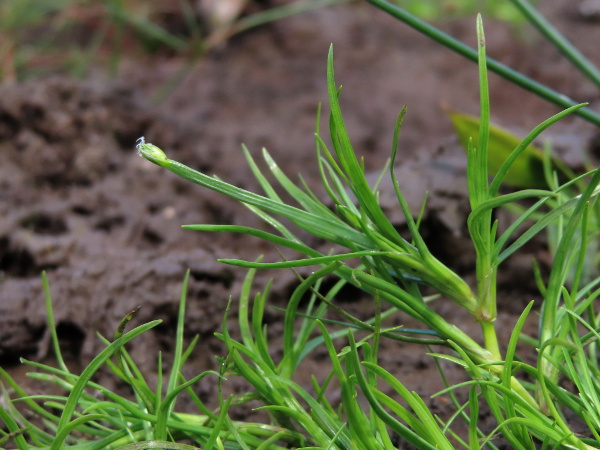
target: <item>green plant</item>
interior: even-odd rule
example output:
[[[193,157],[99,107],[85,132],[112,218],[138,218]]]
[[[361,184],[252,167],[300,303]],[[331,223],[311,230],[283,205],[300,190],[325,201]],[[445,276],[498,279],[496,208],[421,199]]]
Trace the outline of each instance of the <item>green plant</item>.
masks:
[[[342,282],[352,284],[391,308],[417,319],[444,344],[455,350],[455,356],[434,354],[463,366],[473,379],[459,387],[469,386],[469,402],[457,406],[457,415],[470,424],[469,449],[489,445],[492,434],[483,437],[477,423],[480,399],[484,400],[497,420],[498,429],[514,448],[536,448],[536,440],[547,446],[571,448],[598,448],[600,421],[596,421],[597,363],[594,340],[598,337],[596,313],[591,305],[599,294],[597,277],[583,287],[576,282],[568,289],[564,287],[566,276],[574,269],[578,280],[585,262],[588,214],[599,192],[600,170],[590,172],[552,190],[526,189],[501,195],[499,189],[510,168],[537,135],[564,116],[579,111],[584,105],[574,105],[544,122],[513,150],[490,183],[488,179],[489,107],[484,33],[480,21],[478,27],[481,112],[478,142],[470,144],[468,159],[468,184],[472,211],[467,222],[476,252],[477,291],[472,291],[468,284],[430,253],[396,182],[393,167],[404,110],[399,116],[394,135],[390,174],[395,186],[399,206],[405,215],[411,235],[409,241],[400,236],[379,208],[376,193],[364,177],[364,165],[357,159],[348,136],[338,102],[340,92],[334,81],[332,51],[328,63],[328,86],[331,109],[329,128],[334,152],[330,151],[317,131],[317,144],[322,181],[335,208],[329,209],[305,186],[300,190],[279,169],[266,151],[262,153],[274,177],[299,206],[285,205],[244,148],[249,163],[266,196],[250,193],[167,158],[160,148],[142,141],[137,146],[142,156],[184,178],[239,200],[274,227],[280,235],[238,226],[192,225],[185,228],[206,231],[230,231],[253,235],[304,254],[306,259],[270,263],[227,260],[223,262],[253,269],[269,267],[289,268],[311,265],[323,266],[304,282],[304,290],[327,274],[336,274]],[[346,431],[357,448],[391,448],[387,436],[388,427],[421,448],[452,448],[445,434],[452,423],[433,426],[428,410],[392,376],[377,365],[377,342],[383,335],[382,328],[349,318],[352,324],[372,334],[357,346],[351,328],[348,332],[349,347],[337,354],[323,321],[317,322],[333,363],[333,373],[342,386],[342,413],[348,424],[336,432],[326,424],[321,424],[322,431],[328,432],[336,448],[349,448],[342,438]],[[501,352],[494,324],[496,316],[496,274],[501,264],[534,236],[550,225],[560,228],[555,260],[547,285],[539,280],[544,299],[541,309],[538,364],[534,367],[521,362],[515,353],[520,331],[532,305],[528,306],[516,326],[505,353]],[[434,288],[442,296],[467,309],[481,325],[484,338],[483,346],[432,310],[421,294],[421,283]],[[248,337],[242,345],[229,344],[239,355],[233,367],[250,382],[255,376],[280,377],[289,373],[265,371],[270,366],[260,326],[254,325],[255,341]],[[348,254],[324,255],[307,246],[273,216],[280,216],[313,235],[348,249]],[[499,235],[492,213],[494,209],[524,199],[537,199],[505,232]],[[305,424],[284,401],[261,393],[269,408]],[[589,426],[589,437],[576,436],[565,419],[568,410]],[[409,410],[378,390],[376,379],[386,380],[410,406]],[[291,330],[298,298],[293,296],[286,311],[286,330]],[[582,194],[563,199],[563,195],[576,182],[586,183]],[[371,409],[362,412],[355,399],[359,391],[368,401]],[[561,388],[559,374],[577,386],[571,393]],[[517,375],[521,370],[536,380],[535,387]],[[293,340],[290,334],[284,341],[293,354]],[[561,198],[560,204],[547,209],[548,202]],[[359,267],[346,264],[348,259],[359,259]],[[516,230],[530,221],[525,233]],[[356,204],[349,198],[347,187],[355,196]],[[317,296],[329,305],[329,296]],[[245,362],[240,355],[247,355],[252,363]],[[313,319],[321,319],[321,314],[312,313]],[[448,386],[448,393],[460,386]],[[322,449],[322,441],[313,444]]]
[[[79,377],[70,374],[59,358],[60,369],[41,367],[52,374],[42,379],[58,383],[71,393],[66,397],[48,398],[28,397],[2,372],[4,378],[17,395],[17,401],[5,401],[9,408],[0,407],[0,416],[8,430],[4,440],[12,439],[19,448],[59,448],[66,440],[76,448],[106,448],[92,439],[96,436],[130,448],[185,448],[165,441],[188,439],[205,448],[282,448],[286,445],[306,449],[393,449],[392,434],[398,434],[419,449],[496,448],[492,440],[499,431],[513,448],[526,449],[546,448],[600,449],[600,392],[596,340],[600,337],[594,303],[600,292],[600,276],[583,285],[580,281],[587,251],[588,217],[600,191],[600,168],[552,189],[526,189],[503,195],[499,190],[509,170],[534,137],[566,115],[579,111],[585,105],[575,105],[545,121],[515,148],[492,179],[488,181],[489,105],[483,27],[479,18],[478,27],[481,116],[477,142],[469,142],[467,178],[471,208],[468,225],[476,253],[477,286],[475,290],[430,252],[419,231],[419,217],[414,218],[395,180],[394,165],[404,109],[396,122],[389,175],[411,235],[407,240],[398,233],[380,209],[376,189],[366,182],[363,164],[352,147],[341,112],[331,49],[328,60],[329,126],[331,151],[317,129],[316,140],[320,174],[333,209],[328,207],[303,183],[301,189],[283,174],[266,151],[262,153],[273,177],[298,206],[286,205],[245,148],[244,154],[265,195],[251,193],[172,160],[159,148],[140,139],[137,150],[145,158],[190,181],[239,200],[273,227],[277,234],[241,226],[217,225],[188,225],[188,230],[242,232],[294,250],[307,258],[280,262],[221,260],[250,270],[241,294],[238,318],[241,339],[235,340],[225,323],[219,336],[229,349],[218,377],[242,376],[254,389],[250,395],[221,398],[218,412],[210,411],[198,401],[200,416],[177,415],[172,407],[175,397],[208,372],[188,381],[177,375],[191,348],[183,352],[182,339],[186,282],[182,291],[175,362],[166,387],[150,388],[122,347],[125,342],[155,325],[155,321],[123,335],[126,316],[114,339]],[[537,364],[529,365],[519,359],[515,349],[533,304],[528,305],[515,325],[505,351],[501,351],[496,332],[496,275],[503,262],[549,225],[557,229],[555,259],[547,283],[538,278],[543,299],[538,340],[526,338],[539,348]],[[421,398],[378,364],[378,349],[382,338],[448,347],[452,354],[432,353],[433,358],[449,360],[464,368],[472,380],[443,390],[454,401],[457,413],[444,423],[430,412]],[[251,299],[253,272],[260,268],[293,268],[304,266],[319,267],[296,288],[285,310],[283,351],[279,361],[273,358],[264,316],[269,287]],[[342,287],[349,283],[373,297],[374,313],[370,320],[361,320],[346,313],[344,323],[333,322],[325,315]],[[485,340],[482,344],[435,312],[422,292],[423,284],[437,291],[441,301],[454,301],[480,323]],[[321,345],[329,355],[332,370],[323,381],[313,380],[312,392],[291,380],[305,356]],[[106,363],[134,389],[136,401],[130,403],[88,380],[101,363]],[[272,422],[267,425],[235,423],[227,415],[231,403],[259,399]],[[533,204],[501,235],[492,214],[494,209],[524,199],[533,199]],[[324,240],[347,249],[347,253],[323,254],[303,243],[278,217]],[[419,330],[387,329],[383,324],[387,316],[410,315],[424,326]],[[21,401],[45,420],[46,430],[29,421],[14,407]],[[484,403],[496,420],[496,430],[481,431],[478,414]],[[341,389],[341,405],[331,404],[327,394],[335,380]],[[452,427],[459,420],[468,424],[468,436],[457,436]],[[322,289],[322,279],[333,274],[340,280],[329,290]],[[62,411],[60,418],[35,403],[37,398]],[[100,401],[83,390],[87,386],[99,390],[108,400]],[[462,388],[468,392],[468,400],[462,405],[453,393]],[[573,418],[588,427],[584,435],[574,432]],[[583,193],[569,196],[570,186],[582,182]],[[307,310],[299,312],[299,304],[309,295]],[[564,280],[574,271],[574,280],[567,288]],[[545,158],[546,171],[551,172],[550,158]],[[116,365],[107,361],[112,354],[118,359]],[[50,328],[54,328],[49,307]]]
[[[188,272],[184,280],[180,300],[172,368],[168,376],[163,376],[163,361],[161,355],[157,354],[158,386],[150,386],[124,347],[126,343],[157,326],[161,321],[156,320],[124,333],[124,328],[138,309],[128,313],[117,328],[112,343],[100,336],[107,347],[93,359],[80,375],[72,374],[61,356],[52,310],[52,301],[46,275],[42,275],[45,294],[48,322],[58,368],[25,360],[21,361],[36,370],[28,375],[43,383],[54,385],[65,391],[66,395],[27,395],[5,370],[0,368],[2,402],[0,402],[0,421],[4,426],[0,433],[0,444],[2,448],[10,442],[20,449],[44,448],[53,450],[65,447],[83,449],[136,449],[155,448],[179,450],[197,449],[196,445],[202,445],[204,449],[217,448],[272,448],[276,450],[285,448],[269,444],[279,440],[297,442],[299,437],[296,433],[264,424],[234,423],[226,414],[234,398],[219,398],[219,409],[211,411],[190,388],[209,376],[223,378],[224,374],[208,370],[186,381],[180,371],[198,342],[197,335],[186,349],[183,343]],[[133,400],[122,396],[90,380],[103,364],[107,366],[114,375],[129,386],[134,396]],[[177,397],[188,394],[199,410],[199,414],[184,414],[174,411]],[[194,441],[195,446],[175,442],[184,439]],[[235,446],[235,442],[244,442],[242,446]]]
[[[562,161],[552,155],[548,144],[545,150],[546,156],[536,149],[528,139],[527,147],[514,162],[504,179],[507,186],[522,188],[528,187],[557,188],[560,181],[573,180],[577,177]],[[527,0],[509,0],[504,2],[495,2],[490,4],[490,8],[500,8],[511,15],[518,14],[540,32],[549,42],[555,46],[580,74],[600,89],[600,70],[572,44]],[[402,8],[386,0],[367,0],[371,3],[400,21],[472,61],[477,62],[480,56],[476,50],[453,38],[437,28],[426,23],[412,14],[410,8]],[[496,61],[486,57],[486,63],[489,69],[516,85],[562,108],[573,106],[577,103],[562,93],[553,90]],[[600,263],[600,241],[597,237],[600,231],[600,205],[591,206],[588,215],[588,222],[585,228],[587,236],[583,237],[587,243],[586,261],[579,282],[588,283],[595,277],[595,269]],[[520,139],[490,124],[488,146],[488,169],[490,174],[495,175],[502,163],[518,145]],[[480,123],[477,119],[451,111],[450,116],[460,141],[467,151],[469,137],[478,140]],[[585,185],[579,182],[574,182],[560,192],[558,196],[548,201],[549,205],[555,209],[570,198],[582,193]],[[584,106],[573,113],[600,128],[600,114]],[[555,256],[562,231],[552,224],[548,229],[548,245]],[[576,276],[573,269],[568,276],[567,285],[571,285]],[[511,208],[519,209],[518,205]]]

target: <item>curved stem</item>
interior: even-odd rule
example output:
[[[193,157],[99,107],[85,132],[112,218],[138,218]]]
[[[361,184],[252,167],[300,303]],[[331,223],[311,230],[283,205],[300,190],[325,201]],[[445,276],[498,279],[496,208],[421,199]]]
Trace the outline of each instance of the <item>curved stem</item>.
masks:
[[[536,29],[547,39],[582,73],[597,86],[600,87],[600,72],[596,66],[592,63],[574,46],[526,0],[510,0]]]
[[[383,0],[366,0],[377,7],[439,43],[472,61],[476,63],[478,58],[476,50],[412,15],[402,9]],[[488,57],[487,65],[490,70],[514,84],[562,108],[568,108],[579,103],[560,93],[508,67],[493,59]],[[600,126],[600,115],[588,108],[581,108],[574,113],[596,126]]]

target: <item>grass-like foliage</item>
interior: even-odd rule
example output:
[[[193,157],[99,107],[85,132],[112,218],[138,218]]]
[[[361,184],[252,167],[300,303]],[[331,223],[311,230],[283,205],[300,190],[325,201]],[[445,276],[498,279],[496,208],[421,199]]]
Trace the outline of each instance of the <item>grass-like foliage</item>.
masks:
[[[410,232],[409,239],[401,236],[379,207],[377,191],[366,181],[364,163],[356,157],[338,104],[341,90],[335,82],[332,49],[328,57],[329,129],[331,149],[316,129],[318,165],[328,199],[322,202],[302,181],[298,187],[280,170],[265,149],[263,156],[279,188],[273,187],[245,148],[243,153],[265,194],[251,193],[169,159],[161,149],[142,140],[137,145],[140,155],[188,180],[241,201],[274,229],[273,233],[241,226],[215,225],[185,225],[193,230],[245,233],[293,250],[303,256],[296,260],[277,262],[221,260],[225,263],[250,268],[238,305],[239,341],[224,324],[220,337],[229,349],[218,373],[203,373],[190,380],[182,379],[181,368],[196,343],[183,350],[186,278],[182,292],[173,367],[165,383],[160,368],[158,386],[150,387],[123,347],[126,342],[157,324],[153,322],[124,333],[127,316],[104,351],[78,376],[70,373],[58,354],[59,369],[30,363],[46,372],[37,378],[60,385],[68,393],[64,396],[28,396],[3,372],[6,385],[0,415],[6,426],[4,441],[12,441],[19,448],[187,448],[276,449],[283,448],[324,449],[395,449],[395,436],[400,436],[418,449],[497,448],[492,441],[500,434],[512,448],[600,448],[600,382],[597,356],[598,318],[594,306],[600,277],[580,284],[587,250],[589,213],[600,190],[600,168],[553,189],[527,189],[505,194],[499,190],[510,167],[531,141],[546,128],[584,105],[575,105],[542,123],[514,150],[491,180],[488,176],[487,149],[490,123],[484,31],[479,18],[477,24],[481,106],[479,141],[471,142],[468,157],[468,182],[471,211],[467,223],[476,253],[477,286],[472,287],[430,252],[419,231],[419,217],[414,218],[396,181],[394,168],[404,109],[396,121],[389,174]],[[526,364],[515,354],[521,331],[533,305],[529,304],[515,325],[509,342],[498,343],[496,324],[496,276],[504,261],[532,238],[550,226],[556,231],[555,259],[547,282],[538,279],[543,298],[539,312],[540,336],[530,339],[538,349],[537,365]],[[448,347],[448,353],[432,353],[432,358],[448,360],[462,367],[472,380],[445,388],[456,408],[456,414],[444,423],[429,410],[423,400],[379,364],[378,351],[382,338]],[[254,271],[263,268],[292,268],[314,265],[314,272],[301,282],[290,298],[284,316],[283,350],[274,353],[263,317],[270,290],[251,296]],[[373,298],[375,314],[367,321],[345,314],[345,323],[333,322],[326,316],[342,286],[351,284]],[[224,397],[219,388],[219,408],[211,411],[193,394],[192,386],[206,376],[217,376],[220,384],[234,376],[242,376],[253,389],[249,395]],[[438,301],[453,301],[481,325],[484,339],[481,343],[434,311],[430,299],[423,296],[423,285],[438,292]],[[305,357],[317,347],[325,348],[331,362],[324,380],[312,379],[312,387],[298,385],[292,378]],[[232,422],[228,414],[229,406],[251,400],[260,401],[271,422],[266,424]],[[100,365],[105,364],[134,391],[134,400],[127,400],[90,381]],[[528,198],[530,206],[501,234],[493,217],[494,209]],[[339,252],[321,253],[304,243],[281,219],[333,245]],[[423,325],[418,334],[383,327],[383,320],[392,315],[412,317]],[[190,395],[199,409],[197,416],[174,411],[177,396]],[[496,418],[496,429],[481,430],[478,415],[484,406]],[[458,421],[467,423],[468,435],[458,436],[454,430]],[[339,281],[327,290],[321,288],[323,278],[335,276]],[[280,188],[295,200],[295,205],[285,203],[276,191]],[[331,403],[330,389],[341,392],[340,403]],[[460,404],[456,390],[467,392],[467,402]],[[308,296],[307,310],[298,310]],[[34,420],[23,408],[38,416]]]

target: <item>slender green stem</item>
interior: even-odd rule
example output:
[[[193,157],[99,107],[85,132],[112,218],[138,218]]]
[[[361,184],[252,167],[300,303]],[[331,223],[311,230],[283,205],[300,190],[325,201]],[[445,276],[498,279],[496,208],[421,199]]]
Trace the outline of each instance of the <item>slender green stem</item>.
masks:
[[[494,323],[496,316],[496,266],[492,263],[495,232],[492,222],[492,208],[485,210],[482,214],[476,215],[477,207],[491,199],[488,182],[488,150],[490,122],[490,107],[486,59],[486,46],[482,20],[478,14],[477,21],[478,55],[480,94],[480,124],[477,148],[471,147],[468,158],[469,196],[471,200],[472,212],[468,222],[469,230],[473,239],[477,256],[476,261],[476,270],[478,290],[477,308],[474,315],[476,320],[482,323]],[[493,326],[484,328],[484,335],[491,346],[490,351],[500,357],[496,338],[491,336],[493,332]]]
[[[383,0],[366,0],[375,6],[396,18],[439,43],[472,61],[477,62],[478,58],[476,50],[412,15],[402,9]],[[490,70],[514,84],[562,108],[568,108],[579,103],[560,93],[541,84],[493,59],[488,57],[487,64]],[[575,114],[600,127],[600,115],[588,108],[583,108],[576,111]]]
[[[575,47],[550,23],[526,0],[510,0],[514,6],[518,8],[531,24],[535,26],[548,40],[554,44],[557,48],[574,66],[591,80],[595,84],[600,88],[600,72],[596,66],[592,63]]]
[[[47,320],[47,324],[50,331],[52,346],[54,351],[54,355],[57,361],[58,366],[68,374],[69,370],[64,361],[60,348],[60,344],[55,324],[52,299],[47,277],[45,269],[42,273],[42,283],[45,297]]]
[[[483,335],[485,348],[496,358],[500,361],[502,358],[499,346],[496,332],[494,324],[491,322],[482,321],[481,324]]]

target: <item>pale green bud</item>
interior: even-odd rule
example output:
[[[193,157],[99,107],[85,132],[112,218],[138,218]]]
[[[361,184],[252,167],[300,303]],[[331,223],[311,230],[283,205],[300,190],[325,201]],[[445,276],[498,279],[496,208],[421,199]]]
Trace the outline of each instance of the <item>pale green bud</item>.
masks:
[[[146,143],[143,136],[137,140],[136,148],[139,155],[154,163],[158,165],[163,166],[169,161],[165,154],[161,149],[154,145],[150,143]]]

